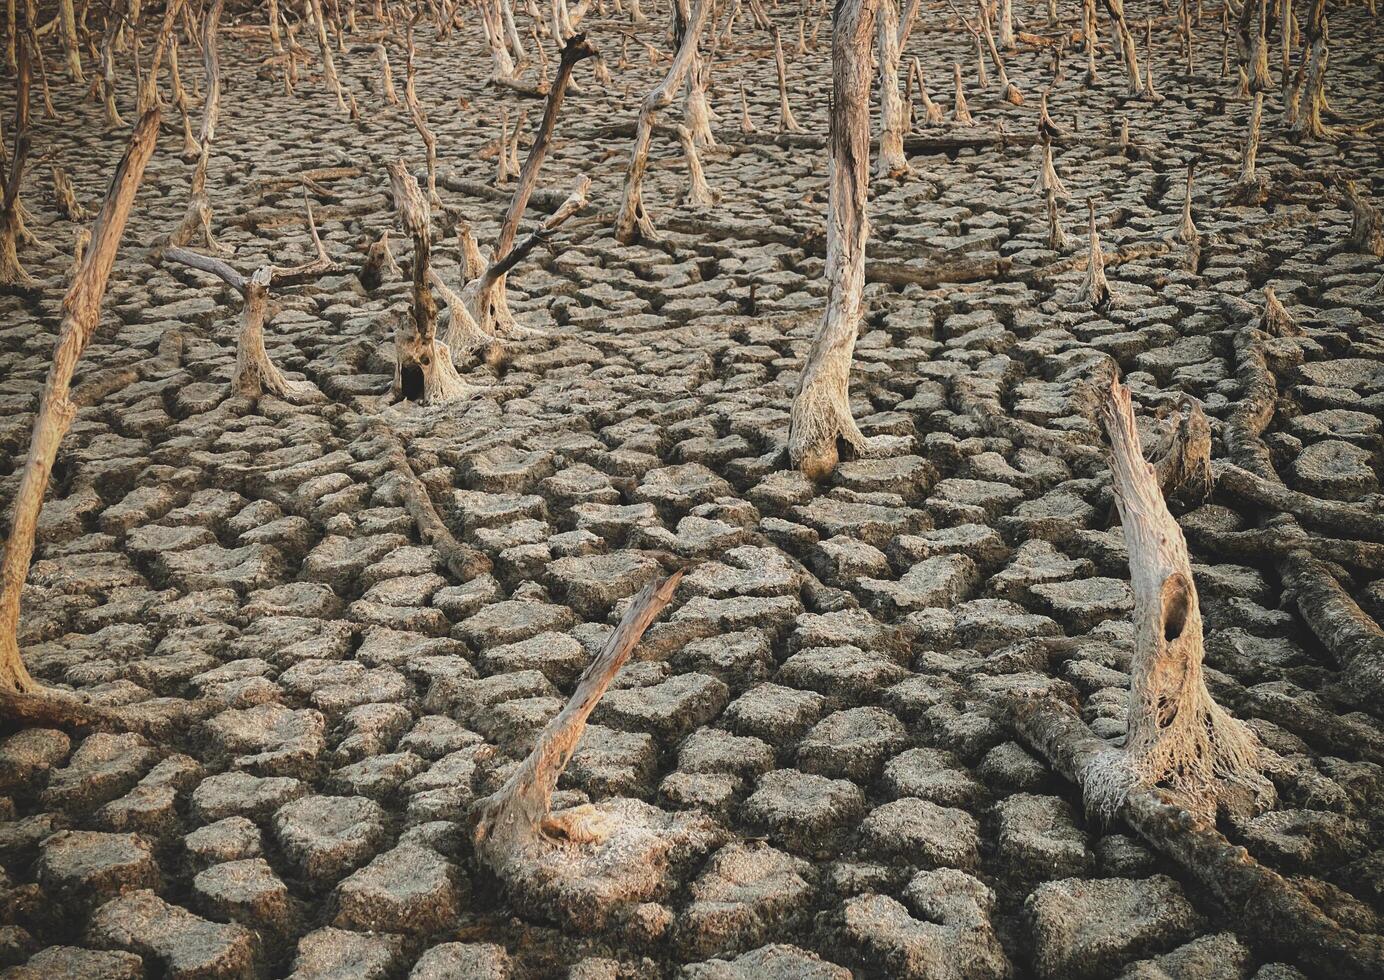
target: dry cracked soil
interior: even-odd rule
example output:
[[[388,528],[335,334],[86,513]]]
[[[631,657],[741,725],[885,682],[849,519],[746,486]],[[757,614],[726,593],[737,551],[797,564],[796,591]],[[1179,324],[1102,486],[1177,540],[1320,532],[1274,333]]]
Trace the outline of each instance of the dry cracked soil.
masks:
[[[591,204],[509,278],[510,308],[541,335],[513,344],[507,364],[461,372],[492,391],[446,406],[389,405],[395,319],[409,303],[403,276],[366,288],[356,274],[365,246],[396,225],[385,164],[401,158],[422,174],[423,148],[405,110],[384,100],[374,54],[347,39],[336,65],[363,118],[349,121],[323,83],[309,30],[296,91],[287,96],[257,13],[228,10],[222,32],[223,106],[208,178],[214,232],[239,270],[311,258],[304,191],[340,273],[275,292],[269,356],[326,397],[301,406],[231,391],[240,298],[212,277],[157,260],[155,247],[184,214],[190,173],[171,111],[121,249],[79,384],[141,366],[80,412],[62,447],[24,596],[21,646],[37,679],[151,722],[157,735],[24,730],[0,739],[0,962],[16,977],[575,978],[1301,978],[1304,973],[1239,936],[1208,894],[1121,824],[1087,819],[1077,790],[1017,740],[1003,707],[1010,692],[1046,688],[1073,702],[1100,736],[1122,736],[1132,634],[1128,564],[1102,463],[996,424],[1000,417],[1099,446],[1087,381],[1113,358],[1146,420],[1185,393],[1203,402],[1216,438],[1246,396],[1234,342],[1270,284],[1304,332],[1273,348],[1280,409],[1264,439],[1286,484],[1310,496],[1379,510],[1384,386],[1384,293],[1379,259],[1344,247],[1352,219],[1333,175],[1354,173],[1367,200],[1384,201],[1380,131],[1350,126],[1379,115],[1384,27],[1362,6],[1331,7],[1330,142],[1288,140],[1277,85],[1268,93],[1259,166],[1272,183],[1264,204],[1230,203],[1250,107],[1223,73],[1219,6],[1204,9],[1190,75],[1162,5],[1131,3],[1131,21],[1155,18],[1153,74],[1162,101],[1131,98],[1108,42],[1090,87],[1080,46],[1069,46],[1050,97],[1066,250],[1051,249],[1033,134],[1039,90],[1054,82],[1050,50],[1025,43],[1007,59],[1025,106],[977,84],[974,43],[945,5],[925,2],[905,50],[949,111],[953,62],[960,62],[975,125],[918,126],[910,136],[910,178],[871,181],[869,278],[850,399],[862,432],[891,447],[813,485],[786,465],[787,412],[823,306],[830,14],[813,5],[800,51],[797,6],[770,8],[788,51],[789,98],[802,135],[780,137],[772,41],[745,18],[717,48],[711,94],[718,145],[701,151],[715,206],[680,205],[687,181],[676,143],[657,135],[645,193],[658,237],[626,247],[611,235],[637,103],[666,72],[666,5],[637,25],[608,5],[582,22],[613,73],[608,85],[579,65],[525,231],[585,173]],[[1378,704],[1360,703],[1299,614],[1269,555],[1211,551],[1197,536],[1254,527],[1256,507],[1220,492],[1184,515],[1203,609],[1210,691],[1283,759],[1274,810],[1222,816],[1221,830],[1273,870],[1313,884],[1362,933],[1377,933],[1384,892],[1384,729]],[[558,803],[628,798],[709,827],[671,860],[656,888],[607,929],[607,907],[563,912],[513,903],[473,853],[466,814],[528,750],[640,585],[675,564],[688,574],[602,703],[559,786]],[[97,205],[126,140],[49,56],[55,120],[34,107],[34,157],[21,192],[42,247],[20,249],[40,291],[0,297],[0,504],[12,501],[56,333],[75,229],[51,199],[50,163],[69,171],[82,204]],[[488,248],[514,185],[494,187],[501,110],[531,135],[542,103],[495,84],[475,12],[447,37],[419,24],[416,87],[438,141],[438,194]],[[489,557],[492,570],[462,581],[419,533],[385,451],[393,437],[453,534]],[[1088,198],[1094,198],[1114,298],[1102,311],[1078,302]],[[1338,569],[1365,611],[1384,615],[1379,565]],[[1201,255],[1175,242],[1189,158]],[[434,250],[444,280],[461,281],[454,237]],[[1031,32],[1049,30],[1045,4],[1015,6]],[[117,103],[133,119],[134,83],[122,70]],[[185,84],[201,75],[192,49],[181,56]],[[741,133],[741,86],[757,133]],[[173,335],[181,357],[155,359]],[[1061,636],[1059,657],[1033,639]],[[302,171],[342,168],[304,185]]]

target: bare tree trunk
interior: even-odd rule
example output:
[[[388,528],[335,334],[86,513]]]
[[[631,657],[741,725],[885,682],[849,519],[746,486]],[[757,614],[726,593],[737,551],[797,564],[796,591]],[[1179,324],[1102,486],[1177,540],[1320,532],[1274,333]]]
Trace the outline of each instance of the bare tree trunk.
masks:
[[[682,576],[681,570],[661,581],[651,582],[632,602],[615,631],[582,675],[573,694],[560,713],[550,721],[539,735],[532,750],[499,791],[481,802],[474,833],[477,852],[488,865],[500,872],[520,854],[550,842],[587,843],[599,837],[587,819],[593,815],[583,807],[555,814],[551,813],[551,795],[578,745],[587,720],[620,668],[625,664],[644,633],[671,599]]]
[[[1123,0],[1103,0],[1113,30],[1125,64],[1130,93],[1134,95],[1142,95],[1144,91],[1144,83],[1133,38],[1127,24],[1124,11]]]
[[[177,17],[182,5],[182,0],[169,0],[165,9],[164,17],[155,41],[155,46],[148,70],[139,88],[138,111],[142,114],[146,112],[158,102],[157,84],[163,57],[172,35]]]
[[[642,182],[648,163],[648,154],[658,112],[670,105],[695,61],[698,41],[706,20],[709,5],[707,0],[695,0],[678,50],[663,81],[650,92],[641,105],[621,202],[615,225],[615,238],[625,244],[633,243],[640,237],[652,237],[656,231],[642,200]]]
[[[74,82],[80,84],[86,81],[82,70],[79,43],[77,33],[76,19],[72,0],[59,0],[59,19],[61,27],[63,44],[66,56],[69,74]]]
[[[1325,0],[1314,0],[1308,18],[1304,39],[1305,50],[1300,74],[1299,91],[1295,100],[1296,114],[1290,127],[1293,136],[1300,139],[1329,140],[1333,135],[1321,119],[1325,101],[1325,77],[1329,56],[1329,37]]]
[[[829,199],[826,239],[827,306],[823,322],[803,367],[791,411],[788,441],[789,462],[813,479],[824,479],[834,471],[840,459],[842,442],[850,452],[863,451],[866,442],[852,418],[849,402],[849,375],[862,309],[868,220],[866,214],[870,143],[869,100],[872,77],[871,47],[877,0],[840,0],[835,10],[832,37],[832,93],[828,167]]]
[[[492,253],[492,266],[468,287],[465,297],[467,311],[479,331],[475,338],[492,342],[497,335],[515,332],[515,326],[505,300],[505,275],[522,256],[512,258],[519,223],[537,184],[539,172],[550,148],[552,136],[571,76],[577,63],[597,54],[583,34],[574,34],[564,44],[556,76],[548,94],[542,118],[532,146],[519,175],[519,182],[504,219]],[[454,332],[467,326],[452,308],[452,326]],[[580,202],[572,209],[573,213],[585,202],[585,192],[583,188]],[[458,357],[469,351],[456,350],[453,355]]]
[[[479,390],[465,383],[456,372],[449,348],[436,337],[437,308],[430,284],[430,216],[427,201],[403,161],[392,161],[388,166],[397,214],[402,226],[413,242],[412,273],[413,292],[409,318],[400,324],[396,334],[396,367],[392,393],[395,400],[408,399],[427,405],[440,404],[472,396]]]
[[[206,183],[209,159],[219,115],[221,85],[218,46],[219,29],[224,0],[212,0],[203,25],[203,52],[206,87],[198,158],[191,181],[189,204],[183,220],[169,237],[169,243],[175,246],[186,246],[200,232],[206,248],[219,253],[226,250],[215,241],[211,227],[211,208],[206,189]]]
[[[325,20],[323,16],[320,0],[309,0],[323,66],[324,77],[336,96],[340,110],[347,111],[345,96],[336,69],[329,40],[327,36]]]
[[[200,147],[193,133],[186,92],[182,86],[178,58],[179,45],[176,36],[172,40],[169,48],[170,76],[174,91],[173,96],[174,105],[180,116],[183,132],[183,145],[181,156],[185,159],[196,159],[200,154]]]
[[[200,255],[175,246],[165,250],[162,260],[189,266],[216,276],[241,295],[244,301],[240,331],[237,340],[236,363],[231,385],[237,393],[249,398],[260,398],[265,391],[296,404],[320,398],[320,392],[311,382],[289,381],[270,359],[264,345],[264,326],[271,317],[269,309],[269,288],[274,278],[294,279],[336,272],[337,266],[326,256],[309,209],[308,214],[310,231],[318,250],[318,258],[299,266],[281,269],[274,266],[263,266],[248,278],[217,258]]]
[[[786,67],[779,30],[775,27],[772,31],[775,47],[775,57],[777,77],[780,99],[780,111],[779,126],[780,132],[802,132],[801,128],[793,116],[789,102],[786,81]]]
[[[101,74],[99,83],[102,101],[108,127],[113,128],[123,128],[124,120],[120,117],[115,100],[115,63],[114,46],[122,21],[119,4],[110,13],[100,51]]]
[[[7,165],[0,169],[0,191],[3,195],[0,205],[0,285],[32,286],[35,281],[22,266],[18,257],[18,242],[23,226],[19,192],[31,142],[29,119],[29,109],[31,78],[31,65],[27,38],[20,38],[17,47],[17,65],[16,104],[12,152]]]
[[[54,163],[52,170],[54,189],[54,198],[60,213],[70,221],[83,221],[89,215],[78,201],[75,192],[71,179],[63,168]]]
[[[1104,272],[1104,256],[1096,224],[1094,200],[1088,200],[1088,256],[1087,272],[1078,294],[1078,302],[1089,303],[1094,309],[1103,309],[1110,301],[1110,292]]]
[[[899,95],[898,70],[901,55],[896,0],[880,0],[879,14],[877,20],[877,39],[880,74],[879,82],[881,117],[880,123],[879,152],[875,176],[882,178],[904,177],[911,171],[902,144],[907,125],[907,118]]]
[[[63,317],[51,367],[41,397],[21,481],[15,495],[9,536],[0,570],[0,690],[27,693],[39,688],[25,667],[18,646],[21,594],[35,546],[38,519],[59,446],[78,411],[70,396],[72,378],[78,362],[99,323],[101,303],[124,229],[147,163],[156,145],[160,117],[156,108],[143,116],[132,134],[130,144],[119,165],[92,229],[92,243],[63,301]]]
[[[1164,786],[1188,809],[1204,817],[1213,817],[1228,782],[1259,791],[1265,784],[1259,773],[1260,748],[1254,734],[1213,702],[1202,677],[1203,635],[1197,594],[1183,533],[1167,509],[1154,469],[1143,458],[1128,389],[1114,381],[1102,405],[1103,420],[1112,446],[1112,477],[1129,557],[1134,603],[1134,643],[1125,748],[1095,764],[1084,788],[1089,805],[1112,818],[1123,807],[1131,792]]]

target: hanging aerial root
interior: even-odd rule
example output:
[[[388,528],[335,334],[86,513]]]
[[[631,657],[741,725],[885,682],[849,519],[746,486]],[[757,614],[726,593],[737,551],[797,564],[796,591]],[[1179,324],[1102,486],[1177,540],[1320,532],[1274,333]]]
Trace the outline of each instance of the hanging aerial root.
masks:
[[[1168,510],[1153,467],[1144,461],[1128,388],[1115,381],[1101,404],[1102,420],[1110,440],[1112,480],[1129,557],[1134,604],[1134,642],[1125,747],[1120,753],[1112,750],[1093,761],[1082,783],[1089,808],[1110,818],[1120,811],[1132,792],[1162,788],[1187,809],[1209,819],[1231,794],[1266,798],[1272,789],[1259,773],[1262,751],[1252,732],[1213,702],[1202,677],[1203,640],[1201,615],[1189,557],[1181,529]]]

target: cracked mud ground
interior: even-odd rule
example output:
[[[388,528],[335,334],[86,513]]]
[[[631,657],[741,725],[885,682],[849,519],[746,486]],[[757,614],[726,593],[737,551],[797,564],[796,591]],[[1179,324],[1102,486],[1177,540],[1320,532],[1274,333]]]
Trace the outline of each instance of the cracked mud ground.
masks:
[[[613,68],[609,88],[579,69],[526,227],[583,172],[592,176],[591,206],[510,279],[510,307],[547,337],[517,345],[502,374],[477,365],[462,376],[496,392],[442,408],[380,408],[393,370],[393,318],[408,302],[403,279],[367,291],[351,271],[283,292],[266,340],[274,362],[328,396],[308,407],[231,394],[239,298],[210,276],[150,261],[149,248],[183,216],[190,172],[171,127],[149,167],[78,382],[146,361],[138,375],[82,410],[63,445],[24,599],[21,645],[36,678],[157,723],[164,737],[29,730],[0,740],[0,960],[18,977],[1075,977],[1302,977],[1236,932],[1193,882],[1122,827],[1086,819],[1078,792],[1017,742],[1002,709],[1008,691],[1049,688],[1076,702],[1097,734],[1122,735],[1131,639],[1128,567],[1102,464],[998,435],[978,396],[1010,417],[1101,444],[1086,382],[1113,357],[1146,418],[1185,392],[1203,401],[1216,433],[1244,397],[1233,341],[1272,286],[1306,333],[1274,349],[1280,408],[1266,440],[1289,487],[1378,511],[1384,374],[1384,301],[1377,258],[1343,250],[1351,216],[1326,185],[1341,170],[1384,199],[1379,133],[1346,133],[1334,144],[1287,142],[1277,92],[1268,94],[1259,164],[1275,185],[1265,206],[1227,204],[1249,109],[1220,72],[1218,12],[1198,30],[1197,75],[1183,75],[1169,34],[1153,63],[1161,104],[1129,99],[1114,55],[1102,52],[1102,84],[1086,89],[1076,50],[1051,96],[1070,256],[1048,250],[1037,165],[1031,134],[1049,55],[1022,48],[1009,64],[1029,103],[1015,108],[975,83],[973,43],[942,6],[926,4],[904,54],[922,60],[933,98],[949,108],[952,61],[962,61],[975,126],[916,130],[916,140],[964,136],[974,145],[912,154],[913,178],[871,186],[871,277],[851,385],[852,410],[866,436],[895,436],[888,454],[847,463],[823,486],[788,470],[783,455],[792,390],[822,309],[829,25],[797,55],[795,11],[771,12],[783,30],[800,145],[775,145],[777,94],[768,37],[747,27],[719,52],[712,96],[719,146],[703,153],[715,208],[678,207],[686,171],[660,136],[645,191],[659,239],[623,247],[610,234],[636,104],[663,74],[636,44],[616,71],[623,30],[664,49],[663,9],[640,28],[593,14],[584,25]],[[1377,934],[1384,893],[1384,732],[1379,705],[1359,702],[1302,620],[1269,555],[1226,555],[1199,546],[1197,532],[1254,528],[1257,509],[1222,492],[1185,516],[1205,619],[1208,686],[1284,760],[1275,810],[1221,819],[1227,837],[1282,874],[1311,880],[1341,921]],[[511,903],[471,852],[464,816],[530,746],[642,583],[673,563],[691,571],[601,705],[560,787],[561,803],[622,797],[709,816],[716,830],[618,930],[598,930]],[[384,103],[370,54],[336,56],[366,121],[349,123],[310,65],[292,98],[260,64],[267,44],[228,18],[221,43],[225,94],[208,184],[215,232],[241,270],[312,256],[296,173],[329,165],[358,168],[310,187],[327,251],[351,268],[393,219],[385,163],[424,156],[405,111]],[[59,250],[20,252],[45,287],[37,298],[0,297],[0,499],[8,512],[56,332],[73,231],[49,198],[48,162],[67,168],[83,204],[97,204],[126,141],[53,69],[59,123],[35,115],[35,158],[23,191],[37,234]],[[486,84],[490,60],[476,29],[441,39],[419,30],[418,89],[439,144],[439,194],[489,244],[511,193],[493,184],[499,108],[537,120],[540,103]],[[1329,93],[1335,112],[1362,120],[1379,110],[1384,29],[1361,6],[1333,9]],[[386,421],[452,532],[490,557],[494,570],[463,582],[419,539],[375,419]],[[1113,304],[1099,313],[1074,302],[1091,196],[1106,248],[1135,256],[1109,267]],[[1192,211],[1207,244],[1195,265],[1165,240],[1180,220],[1186,159],[1200,160]],[[1003,259],[993,278],[924,288],[889,273]],[[1379,569],[1345,568],[1348,591],[1378,619],[1384,612]],[[1071,636],[1061,658],[1033,656],[1033,637]],[[184,340],[178,364],[152,360],[171,334]],[[460,279],[450,241],[434,253],[443,276]],[[759,135],[738,131],[740,82]]]

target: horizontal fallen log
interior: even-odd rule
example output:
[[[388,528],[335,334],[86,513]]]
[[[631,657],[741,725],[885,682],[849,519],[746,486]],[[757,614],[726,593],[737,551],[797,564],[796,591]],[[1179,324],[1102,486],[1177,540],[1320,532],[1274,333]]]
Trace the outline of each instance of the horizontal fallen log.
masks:
[[[1326,914],[1295,884],[1257,861],[1242,847],[1232,846],[1210,821],[1199,820],[1183,809],[1165,803],[1157,791],[1132,791],[1117,814],[1153,847],[1174,861],[1208,893],[1240,934],[1266,956],[1291,961],[1313,976],[1328,976],[1342,980],[1372,980],[1384,975],[1384,937],[1347,928]],[[1011,716],[1016,733],[1068,780],[1083,786],[1093,764],[1111,749],[1108,743],[1094,735],[1070,706],[1051,698],[1020,698],[1011,703]]]
[[[1384,630],[1356,603],[1322,561],[1304,551],[1294,551],[1278,563],[1279,575],[1303,618],[1341,668],[1343,680],[1364,706],[1378,714],[1384,701]]]
[[[1379,542],[1384,542],[1384,513],[1374,513],[1352,504],[1322,499],[1291,489],[1279,483],[1265,479],[1233,464],[1221,461],[1213,464],[1216,489],[1259,507],[1289,513],[1310,525],[1327,530],[1340,537]]]
[[[1185,529],[1188,537],[1201,550],[1209,550],[1240,562],[1253,562],[1267,558],[1281,559],[1294,552],[1303,551],[1316,558],[1336,562],[1369,571],[1384,572],[1384,544],[1303,534],[1290,537],[1279,530],[1264,528],[1228,532],[1212,531],[1193,527]]]

